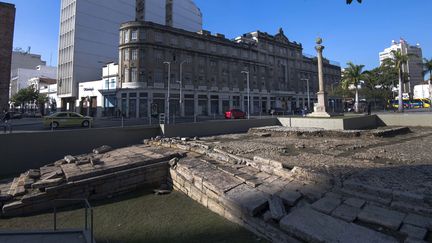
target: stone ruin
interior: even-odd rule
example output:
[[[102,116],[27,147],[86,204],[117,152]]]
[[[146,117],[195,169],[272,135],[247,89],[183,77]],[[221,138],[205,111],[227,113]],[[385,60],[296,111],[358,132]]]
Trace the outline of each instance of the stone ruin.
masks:
[[[94,199],[109,197],[134,190],[139,187],[150,184],[157,185],[167,183],[169,187],[182,192],[208,209],[272,242],[425,242],[431,240],[432,226],[432,196],[429,192],[421,193],[396,188],[392,189],[378,187],[367,183],[383,175],[379,172],[369,171],[360,173],[343,180],[332,174],[303,167],[300,161],[293,167],[286,167],[286,163],[258,155],[248,158],[225,150],[206,140],[179,138],[158,138],[144,140],[144,144],[115,150],[105,147],[90,154],[73,157],[68,155],[64,159],[36,170],[31,170],[8,182],[0,184],[2,209],[2,216],[12,216],[32,213],[51,208],[50,201],[57,198],[69,198],[84,197]],[[266,137],[275,135],[274,128],[251,129],[250,134]],[[156,193],[168,193],[165,189]]]

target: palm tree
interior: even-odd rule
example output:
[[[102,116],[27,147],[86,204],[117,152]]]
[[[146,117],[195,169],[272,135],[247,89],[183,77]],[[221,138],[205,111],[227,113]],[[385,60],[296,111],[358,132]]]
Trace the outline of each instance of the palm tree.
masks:
[[[358,86],[360,85],[360,81],[364,78],[364,73],[363,71],[364,65],[356,65],[351,62],[347,62],[348,67],[343,71],[342,78],[342,86],[344,89],[348,89],[352,84],[355,88],[355,112],[359,112],[359,101]]]
[[[429,80],[432,81],[432,58],[428,60],[429,59],[425,58],[423,60],[424,71],[424,75],[425,77],[428,73],[429,75]]]
[[[398,102],[398,111],[402,113],[404,109],[403,104],[403,97],[402,99],[403,93],[403,81],[404,79],[403,66],[406,65],[409,60],[410,54],[402,54],[401,50],[396,51],[395,50],[391,51],[394,64],[395,68],[398,70],[399,82],[399,86],[398,93],[399,97]]]

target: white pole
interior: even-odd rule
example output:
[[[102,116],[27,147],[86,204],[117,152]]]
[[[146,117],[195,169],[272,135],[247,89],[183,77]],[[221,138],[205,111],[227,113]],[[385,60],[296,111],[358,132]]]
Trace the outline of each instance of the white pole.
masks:
[[[171,123],[170,122],[170,86],[171,72],[170,67],[171,63],[169,62],[164,62],[164,64],[168,65],[168,78],[167,82],[168,80],[167,89],[168,89],[167,92],[167,115],[166,113],[167,120],[167,124]]]
[[[247,80],[247,86],[248,102],[248,112],[247,110],[248,119],[250,119],[250,78],[249,74],[250,75],[249,71],[242,71],[242,73],[246,74]]]

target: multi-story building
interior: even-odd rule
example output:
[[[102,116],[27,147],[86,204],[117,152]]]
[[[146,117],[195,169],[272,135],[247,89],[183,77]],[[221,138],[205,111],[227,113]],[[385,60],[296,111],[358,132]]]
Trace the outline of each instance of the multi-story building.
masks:
[[[94,80],[98,80],[101,76],[102,67],[106,62],[118,62],[118,33],[121,23],[138,18],[162,24],[166,24],[190,30],[199,30],[201,22],[200,12],[193,4],[192,0],[147,0],[143,1],[131,0],[62,0],[61,7],[59,46],[58,95],[62,98],[61,107],[65,110],[71,110],[78,106],[78,83]]]
[[[413,89],[415,85],[421,84],[424,80],[423,71],[423,61],[422,50],[419,44],[413,46],[401,38],[400,42],[392,41],[392,45],[384,50],[384,51],[379,53],[380,63],[381,65],[384,60],[389,58],[393,58],[392,51],[401,51],[402,54],[409,54],[409,60],[407,64],[403,65],[403,71],[408,74],[408,82],[406,82],[404,89],[406,92],[412,94]]]
[[[10,97],[11,97],[16,94],[19,90],[29,87],[29,80],[33,78],[41,78],[41,77],[45,78],[56,79],[57,73],[57,69],[56,67],[52,67],[40,65],[31,69],[23,68],[18,68],[12,71],[12,75],[10,83]]]
[[[318,90],[317,63],[316,58],[303,56],[302,45],[289,40],[281,30],[275,36],[259,31],[246,34],[231,41],[220,34],[212,35],[208,30],[197,33],[148,22],[136,21],[124,23],[120,30],[119,63],[120,90],[118,95],[120,109],[129,117],[148,117],[154,113],[164,113],[168,98],[168,62],[170,74],[170,113],[182,116],[206,116],[220,114],[231,108],[239,108],[245,110],[250,103],[252,114],[262,114],[274,107],[290,110],[307,104],[307,82],[310,86],[309,91],[313,101],[316,100],[315,94]],[[325,79],[328,84],[339,82],[341,75],[340,67],[332,64],[326,60],[324,66]],[[246,76],[242,71],[249,71],[249,90]]]
[[[64,110],[71,110],[75,109],[76,100],[78,97],[78,83],[87,81],[100,79],[102,67],[105,63],[117,60],[118,56],[118,30],[122,22],[129,21],[135,19],[135,0],[94,0],[90,1],[86,0],[61,0],[61,7],[59,46],[58,83],[58,94],[62,101],[60,106]]]
[[[163,1],[159,0],[136,0],[137,11],[136,16],[136,21],[145,21],[173,27],[193,32],[197,32],[202,30],[202,14],[200,10],[192,0],[167,0]]]
[[[11,67],[12,73],[13,74],[15,70],[19,68],[28,69],[34,69],[38,66],[46,66],[46,61],[43,61],[41,55],[37,54],[31,54],[28,50],[27,52],[21,51],[13,51],[12,56],[12,63]]]
[[[109,63],[103,67],[102,72],[102,79],[97,80],[95,81],[83,82],[79,84],[79,112],[84,115],[88,115],[96,117],[110,117],[121,114],[116,114],[117,100],[116,94],[117,90],[118,78],[118,64],[113,63]]]
[[[0,108],[1,110],[5,109],[9,107],[9,91],[11,72],[11,63],[13,43],[14,28],[15,18],[15,5],[11,4],[0,2]]]

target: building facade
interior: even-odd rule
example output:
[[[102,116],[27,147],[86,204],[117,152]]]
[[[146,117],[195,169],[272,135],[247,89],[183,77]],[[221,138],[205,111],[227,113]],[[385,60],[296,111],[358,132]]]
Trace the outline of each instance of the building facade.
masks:
[[[119,109],[129,117],[146,117],[166,111],[168,97],[168,61],[170,72],[170,114],[180,116],[206,116],[219,115],[231,108],[247,109],[249,103],[253,114],[266,114],[270,108],[283,108],[290,111],[307,104],[307,84],[309,83],[309,90],[312,103],[316,99],[315,94],[318,90],[317,62],[315,57],[305,57],[301,44],[289,40],[281,29],[275,36],[259,31],[245,34],[231,41],[220,34],[212,35],[209,31],[193,32],[148,22],[137,21],[123,24],[120,30],[119,61]],[[340,82],[341,72],[340,67],[332,64],[326,60],[324,66],[325,79],[328,84]],[[249,90],[246,76],[242,71],[249,71]]]
[[[151,22],[172,27],[186,30],[192,32],[198,32],[202,30],[202,13],[193,0],[137,0],[136,3],[136,21],[144,21]]]
[[[38,66],[46,66],[46,61],[43,61],[41,55],[37,54],[32,54],[28,52],[20,51],[13,51],[12,54],[12,63],[11,67],[12,73],[19,68],[28,69],[34,69]]]
[[[422,50],[419,44],[412,46],[406,41],[401,38],[400,42],[392,41],[392,45],[384,50],[384,51],[379,53],[380,63],[381,65],[384,60],[389,58],[393,58],[392,51],[401,51],[402,54],[406,54],[410,55],[408,63],[405,65],[403,65],[403,71],[407,73],[409,81],[405,84],[404,91],[408,93],[412,94],[414,86],[420,84],[424,81],[423,70],[423,61]]]
[[[33,78],[43,78],[56,79],[57,73],[57,69],[56,67],[52,67],[40,65],[31,69],[23,68],[18,68],[12,71],[12,75],[10,83],[10,97],[11,97],[16,94],[19,90],[29,87],[29,80]]]
[[[76,100],[78,97],[78,84],[81,82],[100,79],[102,67],[108,62],[117,60],[118,56],[118,31],[121,23],[135,19],[135,0],[61,0],[61,9],[59,43],[58,86],[58,94],[62,101],[60,106],[64,110],[74,110]]]
[[[7,109],[9,106],[9,90],[11,74],[11,63],[13,43],[14,28],[15,18],[15,5],[11,4],[0,2],[0,110]]]
[[[108,117],[119,116],[117,105],[117,96],[118,70],[118,64],[112,63],[108,63],[102,70],[102,79],[94,81],[85,82],[79,83],[79,98],[77,102],[77,106],[79,107],[79,112],[83,115],[95,117]]]

